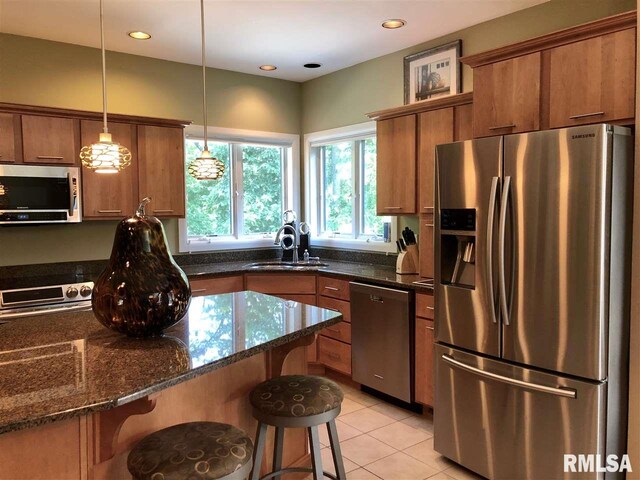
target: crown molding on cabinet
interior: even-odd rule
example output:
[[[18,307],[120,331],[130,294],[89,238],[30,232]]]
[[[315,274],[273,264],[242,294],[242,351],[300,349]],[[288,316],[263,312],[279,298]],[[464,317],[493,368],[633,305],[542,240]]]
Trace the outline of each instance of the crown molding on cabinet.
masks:
[[[459,94],[423,101],[401,106],[373,112],[367,114],[368,117],[377,121],[407,115],[420,113],[428,111],[468,104],[473,103],[473,92],[468,92]]]
[[[39,115],[70,118],[84,120],[102,120],[102,112],[97,112],[49,107],[26,105],[7,103],[0,103],[0,112],[5,113],[35,115]],[[191,121],[138,116],[108,113],[109,122],[126,123],[141,125],[173,127],[183,127],[192,123]]]
[[[596,20],[591,22],[568,28],[544,35],[477,54],[464,56],[459,60],[464,64],[471,66],[472,68],[552,48],[590,38],[630,28],[636,27],[637,11],[634,10]]]

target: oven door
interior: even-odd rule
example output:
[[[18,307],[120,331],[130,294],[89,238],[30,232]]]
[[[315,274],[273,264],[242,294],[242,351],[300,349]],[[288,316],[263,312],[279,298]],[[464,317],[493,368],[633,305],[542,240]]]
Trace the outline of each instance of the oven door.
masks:
[[[80,208],[80,176],[78,167],[56,167],[16,165],[0,166],[0,224],[64,223],[76,223],[81,221]]]

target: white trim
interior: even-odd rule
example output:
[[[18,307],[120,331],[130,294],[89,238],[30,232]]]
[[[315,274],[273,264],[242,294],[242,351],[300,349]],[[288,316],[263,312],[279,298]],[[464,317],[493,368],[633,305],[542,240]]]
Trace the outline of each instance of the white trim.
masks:
[[[291,208],[300,212],[300,135],[294,134],[237,129],[209,126],[207,130],[208,140],[213,141],[220,141],[232,143],[250,143],[284,147],[286,157],[285,174],[284,179],[287,184],[288,195],[284,199],[285,209]],[[273,247],[274,236],[269,238],[263,238],[259,236],[248,236],[236,239],[234,236],[214,237],[208,241],[196,242],[188,242],[186,234],[187,230],[187,223],[186,218],[179,220],[179,252],[185,253],[254,248]],[[190,125],[185,128],[185,139],[203,139],[203,126]],[[231,189],[234,196],[235,186],[232,182]]]
[[[372,242],[365,239],[341,238],[334,238],[320,237],[318,234],[320,222],[317,206],[321,202],[316,181],[312,181],[319,173],[319,162],[312,154],[312,147],[349,140],[356,140],[376,134],[376,121],[371,121],[358,124],[310,133],[304,135],[304,167],[305,189],[305,206],[304,219],[312,226],[311,245],[348,249],[396,253],[397,248],[394,242]],[[397,238],[397,218],[392,216],[391,225],[391,239]]]

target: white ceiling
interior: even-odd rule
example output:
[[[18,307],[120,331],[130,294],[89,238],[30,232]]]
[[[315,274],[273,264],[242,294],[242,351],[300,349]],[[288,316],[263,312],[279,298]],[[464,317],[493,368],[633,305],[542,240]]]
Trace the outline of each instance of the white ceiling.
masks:
[[[205,0],[207,32],[207,66],[298,81],[304,81],[462,29],[548,0],[210,0]],[[200,65],[199,0],[104,0],[106,47],[110,50]],[[0,31],[8,33],[94,47],[99,47],[99,0],[0,0]],[[408,22],[404,28],[393,30],[381,29],[381,21],[391,18],[402,18]],[[131,40],[125,33],[134,30],[143,30],[152,34],[152,39],[145,41]],[[262,64],[278,65],[278,70],[267,73],[256,68]],[[319,62],[323,67],[312,71],[301,66],[306,62]]]

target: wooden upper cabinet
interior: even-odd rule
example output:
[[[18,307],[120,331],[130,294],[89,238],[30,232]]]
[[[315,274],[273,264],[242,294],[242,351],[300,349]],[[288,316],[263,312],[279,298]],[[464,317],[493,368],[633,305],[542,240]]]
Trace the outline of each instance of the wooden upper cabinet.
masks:
[[[22,154],[20,138],[20,116],[8,113],[0,113],[0,162],[7,162],[12,163],[22,161]]]
[[[419,239],[419,273],[422,278],[435,278],[435,263],[434,240],[434,223],[433,214],[420,216]]]
[[[131,165],[119,172],[111,174],[97,173],[87,168],[82,167],[82,185],[83,215],[86,219],[95,218],[113,219],[133,215],[138,204],[138,172],[136,126],[131,124],[115,123],[111,122],[107,125],[114,141],[128,148],[132,154]],[[83,145],[89,145],[96,142],[103,128],[102,123],[98,121],[82,120],[81,125],[81,139]]]
[[[479,137],[539,130],[540,124],[541,52],[535,52],[530,54],[477,67],[473,72],[474,95],[473,110],[474,137]]]
[[[551,49],[547,52],[549,56],[549,127],[553,128],[601,122],[632,120],[634,116],[635,96],[635,57],[636,29],[630,28],[608,34],[561,46]]]
[[[411,115],[377,121],[377,215],[412,214],[416,213],[416,115]]]
[[[454,107],[423,112],[419,116],[418,180],[419,190],[419,213],[433,213],[434,209],[435,173],[435,148],[437,144],[449,143],[453,141],[454,131]]]
[[[22,115],[21,120],[24,163],[47,164],[59,164],[72,165],[79,163],[79,134],[78,121],[70,118],[34,115]]]
[[[185,217],[185,176],[183,128],[139,125],[138,130],[139,198],[151,197],[152,201],[147,208],[147,212],[156,216],[165,217]]]
[[[454,141],[463,141],[473,139],[473,105],[470,103],[454,107]]]

